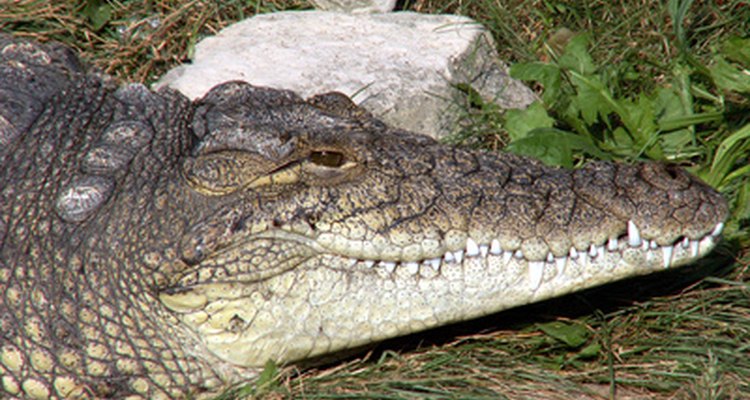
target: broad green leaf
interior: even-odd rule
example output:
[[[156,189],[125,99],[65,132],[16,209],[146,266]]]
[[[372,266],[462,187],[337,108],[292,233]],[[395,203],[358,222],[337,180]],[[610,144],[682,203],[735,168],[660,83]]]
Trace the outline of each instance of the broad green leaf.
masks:
[[[679,125],[678,122],[691,119],[693,115],[692,95],[685,89],[689,84],[689,78],[682,75],[684,68],[675,68],[675,84],[671,87],[662,87],[656,90],[652,104],[653,111],[656,116],[656,129],[659,133],[659,137],[667,158],[671,159],[689,156],[683,150],[695,143],[694,124]],[[690,155],[697,155],[692,150]],[[665,121],[669,121],[671,125],[665,124]]]
[[[88,0],[82,12],[87,18],[89,20],[94,31],[98,31],[104,27],[110,21],[112,12],[112,6],[104,1],[98,0]]]
[[[594,124],[600,115],[603,121],[612,111],[622,116],[625,112],[615,100],[608,88],[603,85],[598,76],[585,76],[571,71],[571,80],[577,91],[573,99],[576,104],[576,108],[580,111],[584,121],[590,125]]]
[[[573,131],[584,137],[588,138],[592,138],[592,133],[589,129],[590,125],[585,122],[582,117],[581,112],[578,107],[578,102],[568,102],[567,106],[560,116],[562,120],[566,122],[571,127]]]
[[[506,111],[504,127],[508,131],[511,141],[519,140],[527,136],[529,132],[537,128],[552,128],[554,121],[547,113],[543,106],[539,102],[535,102],[524,110],[514,109]]]
[[[673,120],[684,117],[688,115],[692,115],[692,107],[691,100],[682,98],[676,91],[677,90],[670,87],[657,88],[653,98],[653,108],[661,127],[661,121],[668,120]],[[687,102],[689,104],[683,104],[683,102]]]
[[[572,348],[577,348],[585,344],[589,340],[590,333],[583,325],[571,323],[570,324],[558,321],[556,321],[538,325],[538,328],[548,335],[562,342]]]
[[[745,93],[750,93],[750,69],[741,67],[737,65],[729,63],[721,56],[716,56],[713,64],[709,68],[711,76],[714,82],[720,89],[730,91]]]
[[[539,128],[528,133],[526,137],[512,142],[505,148],[516,154],[528,156],[535,158],[548,165],[555,166],[562,166],[568,168],[572,168],[573,164],[573,159],[571,149],[567,140],[563,137],[556,134],[554,129],[546,128]]]
[[[643,144],[652,139],[656,131],[656,125],[654,113],[654,105],[652,100],[646,95],[642,93],[637,97],[635,102],[624,100],[620,101],[622,108],[625,112],[619,115],[625,125],[638,144]]]
[[[667,159],[683,159],[701,155],[702,151],[694,145],[694,135],[691,129],[682,129],[674,131],[659,134],[659,139],[663,150]]]
[[[593,143],[584,137],[568,132],[552,128],[538,128],[529,132],[525,137],[510,143],[505,149],[516,154],[531,156],[539,160],[548,165],[555,166],[561,166],[572,169],[573,165],[574,154],[582,152],[592,155],[600,159],[610,159],[610,156],[603,152]]]
[[[617,153],[622,155],[626,155],[630,157],[636,157],[637,155],[633,148],[635,147],[635,143],[632,136],[630,134],[626,129],[620,126],[615,129],[612,133],[612,140],[606,142]]]
[[[558,61],[561,68],[576,72],[577,73],[583,75],[592,75],[597,71],[592,58],[588,51],[588,47],[590,42],[590,37],[586,34],[574,36],[565,47],[565,51]]]
[[[648,95],[641,93],[637,98],[635,102],[624,100],[619,101],[620,108],[625,111],[618,114],[629,133],[635,139],[635,143],[638,148],[637,157],[644,153],[653,159],[662,159],[663,157],[657,133],[657,126],[654,113],[654,103]]]
[[[601,350],[601,345],[595,342],[581,349],[577,354],[576,358],[583,359],[587,359],[597,357]]]
[[[542,98],[546,104],[552,104],[559,99],[561,83],[561,73],[560,69],[557,65],[553,64],[537,62],[532,62],[528,63],[521,63],[511,66],[510,70],[510,74],[513,78],[525,81],[535,81],[540,83],[544,88]]]

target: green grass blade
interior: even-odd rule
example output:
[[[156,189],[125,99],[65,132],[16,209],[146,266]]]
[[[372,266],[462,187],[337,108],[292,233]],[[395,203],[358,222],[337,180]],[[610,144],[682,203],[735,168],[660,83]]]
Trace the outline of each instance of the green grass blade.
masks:
[[[740,158],[747,155],[748,150],[750,150],[750,123],[746,125],[722,141],[718,147],[709,172],[706,181],[711,185],[718,188],[724,188],[730,181],[726,179],[731,176],[733,180],[739,177],[735,174],[730,175],[731,169]]]

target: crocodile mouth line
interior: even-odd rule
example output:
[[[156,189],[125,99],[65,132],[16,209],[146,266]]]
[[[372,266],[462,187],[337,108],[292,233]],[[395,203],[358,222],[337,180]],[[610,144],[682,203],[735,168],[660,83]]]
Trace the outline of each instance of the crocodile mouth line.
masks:
[[[542,279],[549,271],[555,271],[555,276],[562,276],[573,262],[580,266],[613,264],[612,259],[604,262],[608,257],[624,257],[627,252],[632,260],[639,260],[651,267],[639,268],[643,270],[661,268],[666,269],[685,264],[709,252],[718,241],[724,226],[723,222],[715,225],[712,231],[696,239],[692,239],[684,236],[667,245],[659,245],[656,240],[642,237],[640,229],[632,221],[628,221],[626,233],[617,237],[612,237],[602,244],[590,244],[588,248],[581,250],[572,245],[566,255],[556,256],[550,251],[542,260],[528,258],[520,248],[513,250],[504,250],[498,238],[482,244],[468,236],[463,247],[452,251],[445,251],[440,256],[413,260],[373,259],[359,256],[354,252],[349,253],[319,243],[307,232],[294,231],[283,227],[252,236],[246,240],[268,239],[295,242],[312,251],[305,259],[313,258],[317,255],[334,257],[345,260],[343,264],[348,268],[357,268],[364,271],[382,271],[385,277],[389,275],[434,277],[440,275],[442,268],[459,266],[466,262],[487,262],[491,256],[502,265],[508,265],[512,262],[525,263],[528,269],[528,278],[531,288],[535,290],[541,285]],[[209,259],[240,249],[246,241],[241,241],[219,252]],[[264,272],[258,278],[265,279],[282,273],[282,270]]]
[[[531,260],[526,258],[522,250],[503,250],[498,239],[494,239],[488,243],[479,243],[471,238],[467,238],[465,247],[454,251],[447,251],[442,256],[414,261],[393,261],[360,259],[343,255],[339,257],[350,259],[349,266],[361,265],[365,270],[381,269],[389,274],[402,273],[409,275],[418,275],[426,269],[432,270],[433,274],[438,274],[444,266],[460,265],[473,259],[485,260],[491,256],[500,258],[505,266],[512,261],[528,263],[529,280],[534,289],[538,288],[541,284],[544,271],[554,267],[558,275],[562,275],[571,261],[582,265],[595,264],[600,260],[613,255],[623,255],[626,251],[641,255],[648,264],[658,261],[663,269],[682,265],[709,252],[718,241],[724,226],[724,222],[716,224],[712,231],[697,239],[691,239],[684,236],[667,245],[659,245],[656,240],[644,238],[634,222],[628,221],[627,233],[616,238],[610,238],[607,242],[597,245],[592,243],[587,250],[580,250],[572,246],[565,256],[556,256],[549,252],[544,260]],[[335,254],[335,251],[329,250],[325,252]]]

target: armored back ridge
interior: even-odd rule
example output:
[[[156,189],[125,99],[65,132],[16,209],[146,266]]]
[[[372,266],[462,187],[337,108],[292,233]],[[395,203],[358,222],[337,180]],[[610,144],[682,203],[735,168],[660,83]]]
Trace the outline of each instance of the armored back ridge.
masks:
[[[709,252],[717,242],[728,208],[718,193],[677,167],[651,163],[628,165],[595,162],[575,171],[547,167],[535,161],[510,154],[494,154],[448,147],[424,136],[390,128],[340,94],[330,93],[303,100],[293,93],[232,82],[218,86],[194,105],[174,91],[151,92],[141,85],[116,86],[109,77],[84,70],[67,49],[0,36],[0,215],[0,398],[176,398],[209,394],[254,375],[267,360],[295,363],[440,325],[460,321],[624,278],[683,265]]]

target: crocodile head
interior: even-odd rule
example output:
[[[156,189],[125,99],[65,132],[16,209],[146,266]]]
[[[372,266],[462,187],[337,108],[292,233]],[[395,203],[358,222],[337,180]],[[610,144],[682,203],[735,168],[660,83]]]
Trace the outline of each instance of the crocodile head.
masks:
[[[111,78],[85,70],[68,48],[25,41],[0,34],[0,398],[180,398],[218,389],[251,375],[268,360],[294,362],[361,346],[379,340],[502,310],[623,278],[679,266],[705,254],[714,246],[727,213],[727,204],[716,192],[678,168],[657,164],[624,165],[595,162],[575,171],[551,168],[523,157],[450,148],[426,137],[389,128],[337,93],[304,100],[291,93],[231,82],[216,88],[196,105],[174,91],[151,92],[141,85],[117,86]]]
[[[202,140],[181,165],[181,178],[189,188],[190,207],[213,210],[192,223],[179,240],[179,255],[185,266],[169,278],[158,298],[220,358],[236,366],[260,367],[269,359],[282,362],[302,360],[449,323],[464,320],[620,279],[680,266],[706,254],[714,247],[728,211],[720,194],[677,167],[653,163],[626,165],[596,162],[577,170],[551,168],[519,156],[455,149],[421,135],[390,129],[336,92],[304,101],[290,92],[259,88],[242,83],[229,83],[213,89],[198,105],[192,127]]]

